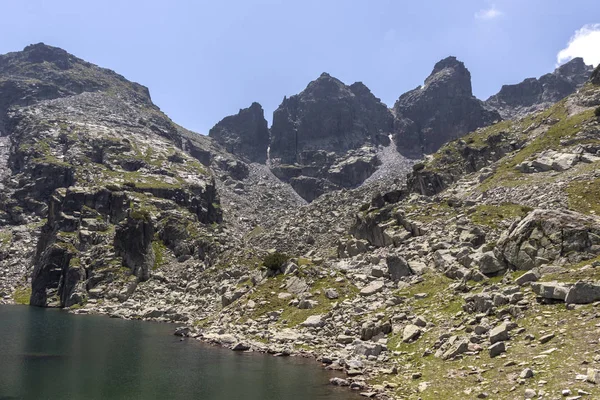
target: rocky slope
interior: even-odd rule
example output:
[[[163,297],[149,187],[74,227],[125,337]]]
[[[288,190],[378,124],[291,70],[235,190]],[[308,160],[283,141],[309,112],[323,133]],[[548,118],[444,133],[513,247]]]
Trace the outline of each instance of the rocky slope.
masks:
[[[547,108],[567,96],[573,93],[583,85],[590,77],[593,67],[585,64],[582,58],[576,58],[560,66],[554,71],[537,78],[529,78],[520,83],[511,85],[503,85],[500,91],[485,101],[487,105],[497,110],[504,119],[510,119]]]
[[[68,308],[73,313],[101,313],[116,317],[178,322],[177,334],[223,345],[238,351],[262,351],[280,355],[314,356],[327,368],[343,371],[346,375],[331,382],[379,399],[554,398],[600,397],[600,358],[597,354],[600,289],[600,174],[600,66],[578,91],[542,112],[476,129],[415,164],[398,153],[397,143],[373,142],[359,123],[353,134],[371,144],[379,166],[359,187],[323,193],[308,204],[293,186],[277,178],[278,168],[302,169],[294,178],[333,179],[305,175],[306,158],[290,160],[297,165],[248,163],[254,150],[236,139],[237,132],[252,135],[258,130],[241,130],[249,119],[257,128],[263,126],[257,105],[218,125],[224,139],[197,135],[174,124],[151,101],[146,89],[53,47],[38,44],[0,58],[0,65],[12,64],[12,73],[0,74],[0,81],[16,91],[1,91],[4,136],[0,137],[0,301]],[[455,60],[445,60],[432,79],[429,86],[445,85],[467,102],[472,100],[468,75]],[[325,76],[324,90],[335,86],[337,112],[361,97],[335,79]],[[362,145],[342,152],[310,150],[313,157],[359,157]],[[24,85],[27,78],[13,72],[39,70],[51,83]],[[93,77],[104,84],[71,89]],[[39,92],[54,84],[55,98]],[[430,88],[411,95],[420,100]],[[232,154],[226,143],[238,145]]]

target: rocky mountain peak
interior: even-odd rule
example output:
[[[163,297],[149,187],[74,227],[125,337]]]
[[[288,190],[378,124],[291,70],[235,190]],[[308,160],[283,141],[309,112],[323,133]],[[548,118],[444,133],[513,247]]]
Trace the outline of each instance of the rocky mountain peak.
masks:
[[[463,135],[482,126],[488,125],[500,119],[499,114],[485,107],[483,103],[472,95],[471,78],[470,73],[463,63],[451,56],[436,63],[432,72],[426,80],[424,85],[402,95],[395,104],[393,109],[396,117],[395,128],[396,133],[395,138],[398,150],[407,155],[418,157],[425,153],[435,152],[444,142]]]
[[[73,64],[78,60],[66,51],[60,48],[47,45],[43,43],[37,43],[25,47],[23,51],[23,55],[26,60],[32,63],[39,63],[48,62],[53,64],[60,69],[67,69],[72,68]]]
[[[66,97],[85,92],[109,91],[115,95],[125,96],[133,101],[142,103],[153,107],[148,89],[140,84],[132,82],[111,70],[99,67],[76,57],[62,49],[39,43],[25,47],[24,51],[8,53],[0,56],[0,114],[0,135],[5,131],[6,111],[12,106],[30,105],[42,100],[47,100]]]
[[[580,57],[577,57],[564,64],[556,68],[553,74],[558,75],[569,77],[582,74],[586,74],[590,72],[591,66],[585,64],[584,60]]]
[[[588,80],[592,71],[592,66],[585,65],[583,59],[578,57],[560,66],[553,71],[538,78],[528,78],[517,84],[503,85],[500,91],[485,101],[487,105],[497,110],[503,118],[512,118],[517,117],[546,108],[574,92]]]
[[[267,158],[267,151],[269,144],[269,130],[262,106],[258,102],[253,102],[250,107],[240,110],[238,114],[226,117],[216,124],[209,132],[209,136],[213,138],[224,147],[229,152],[253,162],[257,162],[264,163]]]
[[[471,77],[470,73],[463,63],[453,56],[450,56],[436,63],[432,72],[429,77],[425,80],[425,84],[424,89],[428,88],[440,90],[446,90],[447,94],[451,95],[468,96],[472,96]]]

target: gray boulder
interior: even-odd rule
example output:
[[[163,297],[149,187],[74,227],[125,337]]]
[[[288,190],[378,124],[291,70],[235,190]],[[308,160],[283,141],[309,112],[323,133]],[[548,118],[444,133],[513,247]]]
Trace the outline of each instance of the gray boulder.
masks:
[[[600,300],[600,282],[588,282],[578,281],[570,288],[566,295],[565,300],[566,303],[579,304],[586,304],[594,302]]]

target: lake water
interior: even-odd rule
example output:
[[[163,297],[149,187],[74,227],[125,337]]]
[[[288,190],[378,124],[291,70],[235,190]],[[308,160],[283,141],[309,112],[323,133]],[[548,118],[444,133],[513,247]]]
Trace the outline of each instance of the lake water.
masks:
[[[348,391],[328,385],[329,374],[321,369],[315,361],[292,357],[282,358],[252,353],[240,353],[206,345],[192,339],[181,341],[173,333],[175,325],[138,321],[129,321],[89,315],[71,315],[63,311],[22,306],[0,306],[0,400],[16,399],[49,400],[139,399],[258,400],[338,400],[359,398]]]

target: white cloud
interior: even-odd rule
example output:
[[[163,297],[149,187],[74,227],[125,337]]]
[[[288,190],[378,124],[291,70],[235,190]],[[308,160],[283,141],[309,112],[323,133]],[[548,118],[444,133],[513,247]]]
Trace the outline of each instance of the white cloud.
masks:
[[[475,13],[475,18],[485,20],[490,20],[494,19],[503,15],[503,12],[496,8],[496,7],[493,3],[489,8],[480,10],[479,11]]]
[[[559,65],[569,61],[576,57],[582,57],[586,64],[590,64],[597,66],[600,62],[600,24],[589,24],[576,31],[569,41],[566,48],[562,49],[557,55],[557,62]]]

